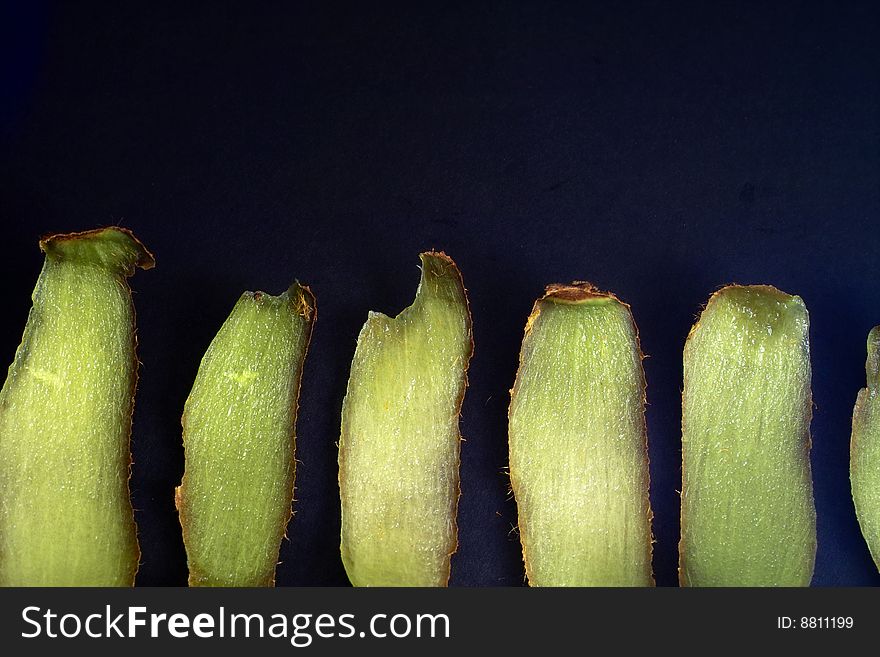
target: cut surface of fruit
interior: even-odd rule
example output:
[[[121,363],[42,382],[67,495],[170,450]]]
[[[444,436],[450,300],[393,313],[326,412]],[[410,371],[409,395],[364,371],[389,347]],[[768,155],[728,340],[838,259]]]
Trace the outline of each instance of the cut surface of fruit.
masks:
[[[339,479],[342,508],[341,553],[350,581],[357,586],[445,586],[449,577],[450,559],[457,546],[456,512],[459,493],[460,410],[466,386],[466,373],[472,350],[471,321],[462,277],[453,261],[442,252],[421,253],[422,275],[414,303],[393,319],[372,311],[358,338],[342,413],[342,426],[339,447]]]
[[[853,414],[850,469],[853,498],[860,526],[876,565],[880,570],[880,398],[877,393],[880,389],[880,325],[872,329],[868,337],[866,367],[867,387],[859,391]]]
[[[806,586],[811,582],[816,552],[816,521],[810,464],[811,378],[808,313],[802,300],[769,286],[728,286],[713,294],[685,344],[682,430],[683,468],[680,557],[680,582],[691,586]]]
[[[645,383],[637,331],[629,307],[610,294],[599,292],[588,283],[550,286],[535,304],[527,323],[509,413],[510,477],[518,508],[520,536],[528,581],[533,586],[653,586],[651,562],[652,546],[645,416]]]
[[[295,430],[301,374],[316,314],[314,297],[308,288],[295,284],[280,296],[247,292],[242,295],[204,355],[182,417],[186,469],[176,497],[187,554],[190,586],[273,586],[280,545],[291,515],[295,470]]]
[[[154,265],[153,257],[129,231],[115,227],[79,233],[54,235],[39,242],[46,258],[32,296],[33,302],[21,342],[0,395],[0,586],[132,586],[140,557],[129,490],[131,422],[137,376],[135,314],[127,279],[137,267],[148,269]]]

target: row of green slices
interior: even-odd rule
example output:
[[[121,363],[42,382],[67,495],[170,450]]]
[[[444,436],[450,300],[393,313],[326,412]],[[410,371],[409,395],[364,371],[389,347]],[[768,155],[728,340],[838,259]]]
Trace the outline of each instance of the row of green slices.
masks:
[[[140,553],[129,492],[131,419],[138,367],[133,304],[127,281],[137,267],[152,268],[153,256],[125,229],[111,228],[46,238],[39,243],[46,256],[23,337],[0,396],[0,585],[132,585]],[[643,367],[637,331],[628,305],[581,282],[549,286],[528,319],[509,411],[510,480],[517,503],[526,574],[531,585],[652,585],[652,544]],[[679,576],[684,585],[808,585],[812,576],[817,541],[810,464],[811,377],[807,311],[801,299],[768,286],[728,286],[712,295],[684,348],[682,527]],[[446,585],[456,544],[460,445],[459,418],[472,346],[471,319],[461,275],[448,255],[423,253],[421,280],[414,303],[395,318],[371,312],[359,335],[342,413],[338,468],[342,515],[341,554],[353,585]],[[273,584],[280,543],[291,515],[295,468],[295,428],[301,372],[316,316],[314,295],[296,283],[281,296],[245,292],[206,351],[182,416],[186,470],[176,496],[192,585],[260,586]],[[859,393],[853,419],[851,478],[857,514],[874,559],[880,561],[880,335],[876,328],[868,338],[868,387]]]

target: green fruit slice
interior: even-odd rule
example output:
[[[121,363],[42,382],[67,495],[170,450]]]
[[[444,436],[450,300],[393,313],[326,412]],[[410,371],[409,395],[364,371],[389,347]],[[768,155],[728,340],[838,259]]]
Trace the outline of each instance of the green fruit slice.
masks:
[[[535,304],[527,323],[509,411],[510,478],[518,509],[520,534],[527,577],[531,586],[653,586],[651,520],[645,416],[645,381],[637,331],[629,307],[610,294],[600,292],[586,282],[551,286]]]
[[[32,297],[33,303],[23,335],[0,396],[0,586],[133,586],[139,558],[134,518],[129,495],[131,420],[137,376],[135,314],[127,279],[137,267],[148,269],[154,265],[153,257],[129,231],[117,227],[85,232],[50,236],[39,243],[46,257]]]
[[[875,564],[880,570],[880,402],[877,397],[880,386],[880,325],[870,331],[867,343],[867,358],[866,362],[867,386],[858,393],[853,415],[850,468],[852,491],[857,517]]]
[[[769,286],[728,286],[713,294],[685,344],[682,432],[683,464],[680,558],[680,584],[692,586],[807,586],[812,579],[816,547],[816,522],[810,465],[811,377],[808,312],[802,300]]]
[[[459,493],[459,414],[466,386],[466,372],[472,351],[471,322],[466,295],[461,276],[453,261],[442,252],[421,253],[422,275],[414,303],[393,319],[372,311],[359,335],[342,412],[342,425],[339,449],[339,480],[342,508],[341,553],[350,581],[357,586],[445,586],[449,577],[450,559],[457,546],[456,512]]]
[[[301,374],[316,314],[314,297],[308,288],[296,284],[279,296],[247,292],[242,295],[204,355],[193,387],[185,405],[182,421],[186,471],[175,495],[189,564],[189,585],[194,586],[273,586],[281,541],[291,514],[295,471],[295,428]]]

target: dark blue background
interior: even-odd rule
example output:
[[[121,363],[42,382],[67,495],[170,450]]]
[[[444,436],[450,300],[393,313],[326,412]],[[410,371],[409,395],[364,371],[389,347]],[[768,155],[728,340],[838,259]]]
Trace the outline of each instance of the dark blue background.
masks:
[[[880,584],[854,516],[848,481],[850,418],[856,391],[864,385],[865,335],[880,318],[880,57],[877,3],[701,3],[687,7],[664,2],[592,7],[579,3],[399,5],[302,3],[183,6],[148,3],[122,8],[79,4],[4,6],[1,19],[0,216],[4,224],[0,293],[4,303],[0,360],[12,361],[42,259],[35,244],[39,234],[119,223],[132,228],[157,255],[158,267],[134,278],[143,368],[135,416],[133,491],[143,553],[139,584],[183,584],[187,570],[171,493],[182,473],[179,416],[202,353],[242,289],[283,290],[295,276],[313,285],[320,316],[305,372],[299,428],[296,514],[282,549],[278,584],[346,584],[338,553],[339,521],[335,466],[339,413],[356,336],[369,308],[395,313],[410,302],[418,279],[417,252],[436,246],[457,260],[471,295],[476,347],[464,409],[459,551],[453,560],[453,585],[519,585],[523,574],[506,474],[506,410],[525,318],[546,283],[586,278],[631,303],[645,349],[657,582],[674,585],[677,567],[681,348],[695,315],[712,290],[727,282],[770,283],[804,298],[811,312],[815,405],[813,461],[819,537],[815,585]]]

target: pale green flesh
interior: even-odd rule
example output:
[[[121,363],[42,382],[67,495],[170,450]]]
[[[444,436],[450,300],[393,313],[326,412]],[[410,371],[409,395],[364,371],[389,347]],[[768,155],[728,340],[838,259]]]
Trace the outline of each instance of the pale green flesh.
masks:
[[[414,303],[394,319],[372,312],[359,336],[343,408],[339,457],[342,512],[341,553],[350,581],[357,586],[446,586],[452,557],[457,541],[455,520],[459,490],[459,411],[466,384],[466,370],[472,350],[470,317],[461,277],[453,262],[443,254],[422,253],[422,277]]]
[[[538,301],[527,326],[509,412],[510,477],[518,508],[520,536],[530,586],[652,586],[649,487],[644,410],[645,385],[636,330],[628,307],[611,296],[594,294],[575,302],[563,300],[551,292]]]
[[[880,570],[880,398],[877,393],[880,388],[880,325],[871,330],[868,339],[868,355],[866,363],[867,387],[859,392],[853,414],[850,470],[853,499],[860,526],[874,560]]]
[[[137,366],[135,354],[134,311],[126,279],[137,266],[152,267],[152,257],[127,231],[113,228],[50,238],[40,243],[47,256],[33,295],[33,304],[21,342],[0,395],[0,586],[132,586],[140,557],[128,485],[131,460],[129,446]]]
[[[682,534],[680,546],[680,579],[683,586],[806,586],[811,582],[816,551],[816,523],[810,464],[811,375],[808,313],[800,297],[787,295],[769,286],[730,286],[714,294],[688,339],[684,350]]]
[[[280,547],[291,513],[295,468],[295,426],[300,378],[314,319],[314,300],[309,290],[296,285],[279,297],[250,292],[243,294],[205,353],[192,390],[186,402],[182,421],[186,468],[177,498],[192,586],[272,586]]]

